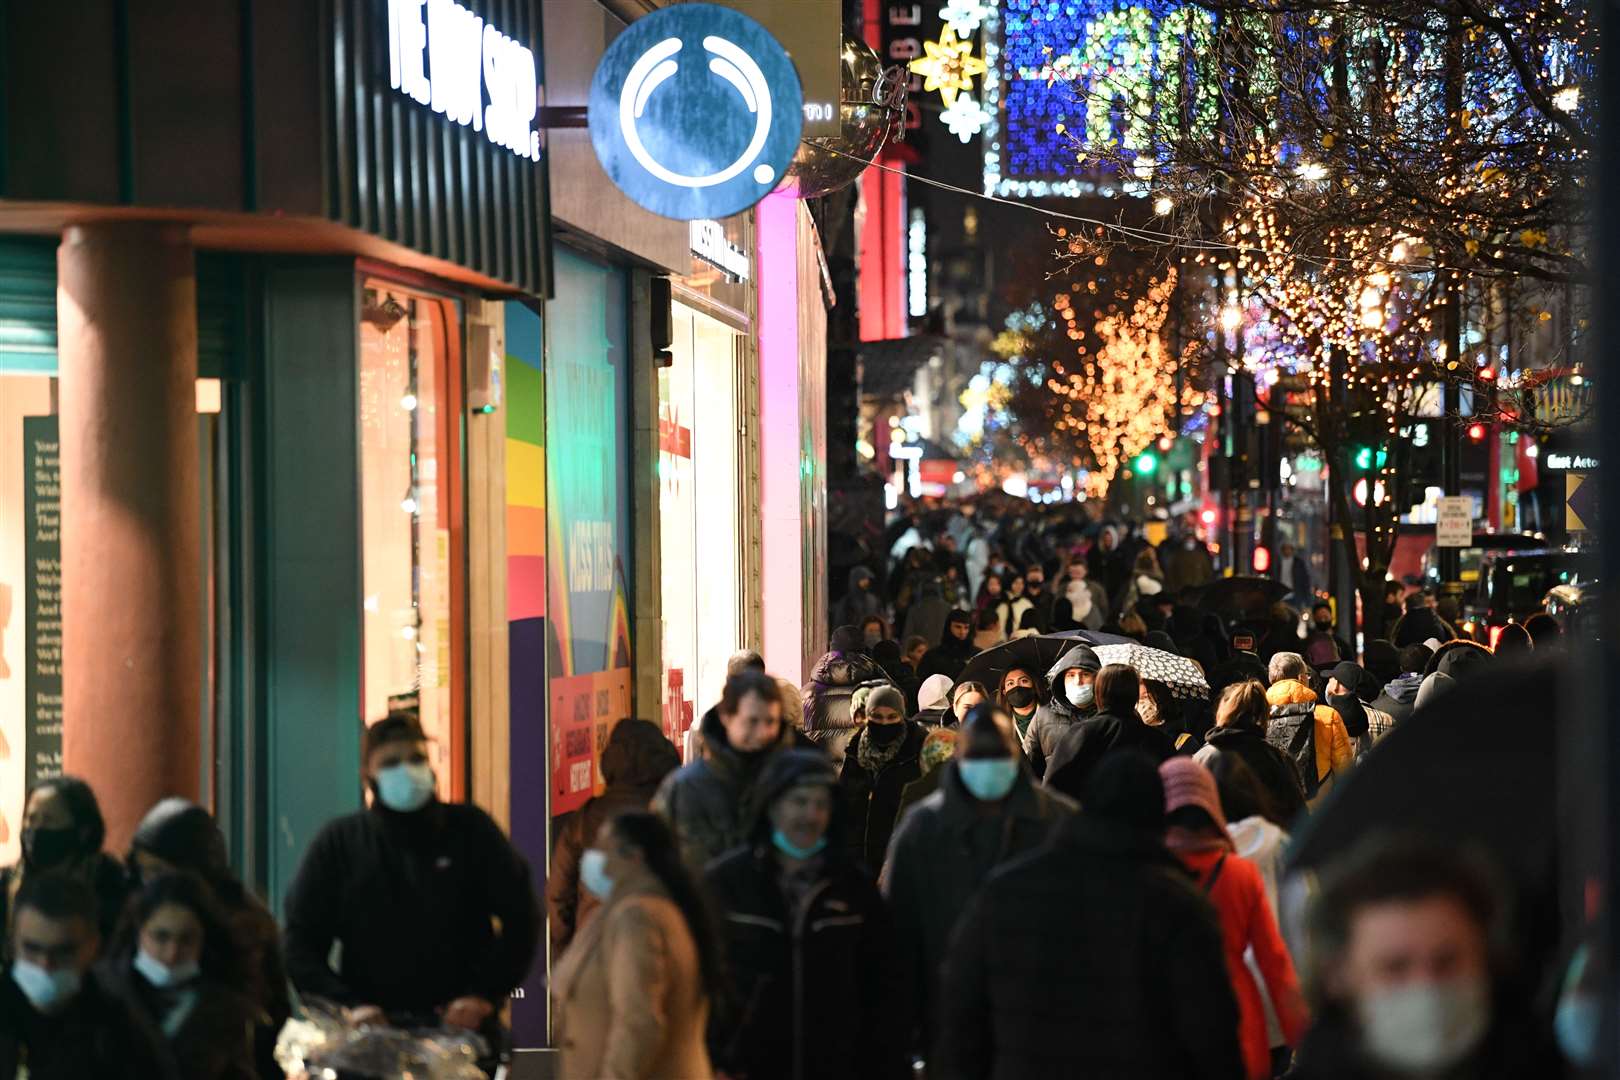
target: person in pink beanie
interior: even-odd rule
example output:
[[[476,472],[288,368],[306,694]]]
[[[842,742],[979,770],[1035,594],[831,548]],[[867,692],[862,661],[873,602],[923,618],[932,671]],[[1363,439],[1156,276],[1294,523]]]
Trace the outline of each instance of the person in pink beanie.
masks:
[[[1310,1021],[1291,958],[1282,939],[1259,870],[1233,851],[1213,774],[1202,765],[1187,757],[1174,757],[1159,765],[1166,801],[1166,845],[1193,875],[1217,912],[1222,929],[1228,971],[1239,1006],[1239,1035],[1249,1080],[1269,1080],[1285,1062],[1273,1062],[1261,991],[1244,960],[1245,952],[1251,947],[1290,1048],[1299,1044]]]

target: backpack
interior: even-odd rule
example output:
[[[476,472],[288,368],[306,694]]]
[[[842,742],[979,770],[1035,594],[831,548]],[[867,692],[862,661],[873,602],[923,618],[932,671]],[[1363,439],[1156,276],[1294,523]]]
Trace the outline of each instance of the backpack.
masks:
[[[1302,779],[1307,800],[1316,796],[1323,784],[1318,773],[1315,740],[1315,703],[1306,702],[1272,707],[1265,737],[1267,742],[1280,750],[1294,762]]]
[[[1314,667],[1319,669],[1337,664],[1340,659],[1338,647],[1333,637],[1328,634],[1317,633],[1312,635],[1305,645],[1305,658]]]

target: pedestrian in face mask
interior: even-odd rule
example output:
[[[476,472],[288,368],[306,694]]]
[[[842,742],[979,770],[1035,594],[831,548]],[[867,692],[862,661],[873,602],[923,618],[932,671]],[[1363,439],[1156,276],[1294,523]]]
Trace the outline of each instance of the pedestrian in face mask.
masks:
[[[1504,978],[1501,887],[1486,866],[1468,853],[1435,842],[1372,836],[1326,875],[1309,919],[1310,985],[1318,1018],[1300,1050],[1293,1076],[1303,1080],[1393,1080],[1438,1077],[1454,1080],[1559,1075],[1556,1053],[1531,1030],[1533,1010]]]
[[[761,781],[766,803],[749,842],[708,866],[705,881],[720,910],[733,989],[733,1017],[710,1026],[710,1050],[717,1067],[726,1075],[804,1080],[826,1077],[861,1077],[873,1080],[902,1080],[909,1076],[907,984],[898,965],[889,911],[864,867],[851,858],[841,836],[845,800],[830,764],[816,752],[793,750],[772,761]],[[847,1023],[841,1021],[837,1038],[827,1037],[825,1009],[837,1009]],[[877,709],[885,712],[890,703],[880,695]]]
[[[1039,687],[1035,674],[1021,668],[1011,668],[1001,678],[999,703],[1011,717],[1016,727],[1017,739],[1021,743],[1036,715],[1040,702]]]
[[[33,875],[17,892],[9,949],[13,958],[0,982],[0,1077],[43,1080],[179,1080],[158,1035],[125,1002],[109,990],[91,967],[100,947],[98,898],[91,886],[76,876],[57,871]]]
[[[61,776],[42,781],[27,795],[20,833],[22,856],[18,863],[0,870],[0,933],[12,927],[15,897],[30,875],[54,871],[73,876],[88,884],[98,899],[97,931],[105,939],[111,936],[128,890],[125,874],[117,859],[102,851],[106,828],[97,799],[88,783],[74,776]]]
[[[1060,822],[1076,811],[1074,802],[1035,784],[1016,746],[1009,714],[986,703],[968,712],[959,732],[954,760],[940,767],[938,789],[909,810],[896,829],[880,883],[893,911],[909,914],[895,926],[905,972],[922,1021],[913,1047],[919,1051],[932,1046],[932,1019],[940,968],[947,954],[950,935],[962,910],[995,868],[1043,843]]]
[[[540,915],[528,867],[492,819],[475,805],[439,801],[424,732],[414,714],[395,713],[366,729],[363,754],[372,807],[330,822],[312,840],[288,892],[285,908],[285,952],[287,971],[297,989],[345,1005],[353,1023],[444,1024],[479,1031],[498,1043],[503,1037],[497,1010],[527,974],[538,945]],[[329,963],[333,944],[341,942],[341,972]]]
[[[240,991],[245,971],[236,939],[209,886],[197,875],[183,871],[159,874],[136,895],[113,944],[98,970],[105,984],[165,1038],[182,1080],[242,1080],[255,1075],[253,1028],[257,1006]]]
[[[1047,762],[1065,733],[1096,712],[1094,682],[1102,666],[1096,654],[1089,646],[1078,645],[1061,656],[1045,677],[1052,690],[1050,699],[1040,706],[1022,741],[1022,747],[1034,775],[1044,775]]]
[[[871,869],[873,876],[882,865],[895,824],[904,787],[921,777],[920,751],[927,733],[923,725],[906,719],[904,696],[893,686],[874,687],[866,699],[867,724],[855,735],[846,752],[840,775],[849,858]]]
[[[1094,682],[1097,712],[1065,730],[1050,755],[1044,778],[1046,783],[1077,799],[1089,777],[1107,754],[1128,749],[1144,752],[1157,764],[1176,753],[1173,740],[1163,727],[1145,724],[1138,709],[1142,694],[1142,682],[1138,673],[1127,665],[1113,664],[1102,667]]]

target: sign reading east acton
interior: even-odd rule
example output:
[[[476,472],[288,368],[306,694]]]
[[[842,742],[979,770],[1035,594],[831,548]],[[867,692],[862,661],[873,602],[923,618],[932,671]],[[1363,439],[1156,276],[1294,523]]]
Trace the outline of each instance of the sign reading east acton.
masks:
[[[1470,547],[1473,542],[1473,500],[1466,496],[1442,496],[1437,503],[1436,543],[1437,547]]]
[[[677,3],[634,21],[607,49],[593,77],[588,99],[588,121],[594,150],[608,177],[632,200],[651,212],[676,220],[719,219],[747,210],[777,186],[796,152],[803,127],[803,90],[792,60],[777,40],[754,19],[714,3]]]
[[[454,0],[387,0],[390,85],[396,90],[459,125],[483,132],[490,142],[530,161],[540,161],[540,135],[534,126],[539,102],[536,60],[532,51]]]

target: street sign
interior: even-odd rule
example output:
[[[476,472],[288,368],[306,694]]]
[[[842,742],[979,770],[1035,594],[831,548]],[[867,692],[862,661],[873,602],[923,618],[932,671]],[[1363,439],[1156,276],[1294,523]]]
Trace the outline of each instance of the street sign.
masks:
[[[1566,527],[1569,532],[1587,531],[1595,527],[1598,511],[1598,495],[1597,486],[1586,473],[1566,473]]]
[[[1443,496],[1438,499],[1436,531],[1436,547],[1470,547],[1473,542],[1472,498],[1465,496]]]
[[[592,79],[587,117],[594,149],[607,175],[632,200],[656,214],[680,220],[721,219],[750,208],[776,187],[797,149],[803,125],[803,93],[794,63],[775,38],[750,16],[709,3],[678,3],[632,22],[606,51]]]

